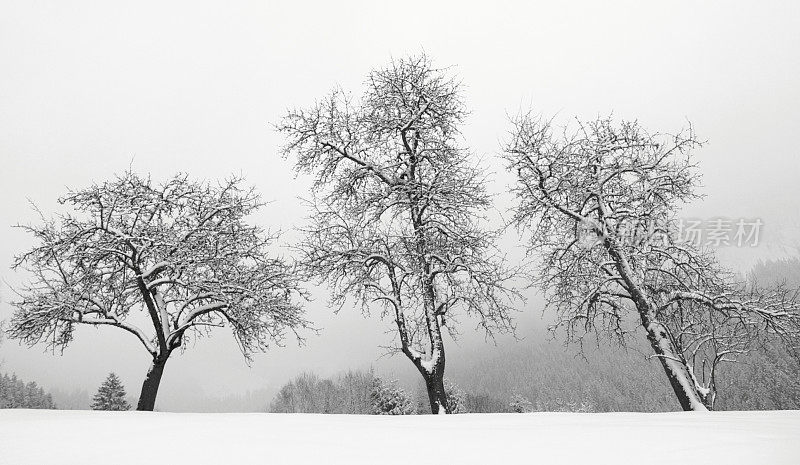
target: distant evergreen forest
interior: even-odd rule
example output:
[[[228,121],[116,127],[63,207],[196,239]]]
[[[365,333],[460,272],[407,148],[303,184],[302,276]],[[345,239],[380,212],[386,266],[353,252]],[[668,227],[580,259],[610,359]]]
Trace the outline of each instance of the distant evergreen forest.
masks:
[[[0,377],[0,408],[50,409],[55,409],[56,407],[51,394],[47,393],[33,381],[28,382],[18,379],[16,375],[1,374]]]

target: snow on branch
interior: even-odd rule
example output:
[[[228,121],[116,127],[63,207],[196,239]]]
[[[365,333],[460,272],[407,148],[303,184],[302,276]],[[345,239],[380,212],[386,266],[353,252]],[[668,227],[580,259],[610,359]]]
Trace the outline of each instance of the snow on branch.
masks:
[[[313,211],[300,246],[305,272],[329,284],[333,292],[333,303],[340,308],[350,299],[360,304],[365,313],[376,307],[395,321],[400,350],[418,365],[427,356],[430,363],[441,363],[442,327],[455,332],[458,310],[473,314],[488,333],[513,330],[510,301],[519,296],[509,283],[518,271],[506,268],[503,256],[495,250],[496,233],[485,228],[485,215],[492,201],[485,190],[485,173],[461,144],[459,128],[466,114],[458,83],[436,68],[424,56],[401,59],[371,73],[359,99],[339,89],[306,109],[290,111],[277,128],[287,139],[283,155],[295,157],[296,170],[314,175],[314,197],[309,203]]]
[[[557,130],[551,122],[525,113],[512,121],[513,129],[505,150],[508,166],[518,179],[513,191],[519,200],[512,219],[519,229],[530,234],[529,249],[543,259],[536,282],[545,290],[548,306],[558,316],[554,329],[564,328],[568,339],[581,341],[585,334],[603,332],[623,344],[637,323],[644,327],[656,357],[661,360],[685,408],[696,408],[699,402],[713,408],[717,366],[749,351],[759,339],[775,336],[796,345],[800,315],[797,294],[784,289],[757,289],[738,282],[733,274],[719,265],[714,256],[672,235],[679,206],[700,196],[696,192],[698,176],[690,154],[701,145],[690,126],[675,134],[649,133],[637,122],[600,118],[588,122],[576,121]]]
[[[308,325],[298,301],[305,296],[293,266],[281,259],[269,257],[268,249],[277,236],[247,223],[244,219],[263,205],[255,190],[243,187],[241,178],[234,177],[216,184],[194,182],[181,173],[160,184],[128,171],[114,180],[70,192],[59,201],[68,208],[67,212],[36,225],[22,226],[36,239],[35,247],[15,258],[14,269],[27,271],[32,278],[28,286],[19,290],[8,334],[31,344],[42,342],[62,349],[71,341],[76,325],[112,325],[135,335],[153,356],[165,357],[189,337],[206,335],[209,327],[225,325],[232,329],[245,357],[255,350],[265,349],[270,342],[281,343],[287,329],[293,332]],[[143,310],[152,323],[149,333],[129,323],[130,315]]]

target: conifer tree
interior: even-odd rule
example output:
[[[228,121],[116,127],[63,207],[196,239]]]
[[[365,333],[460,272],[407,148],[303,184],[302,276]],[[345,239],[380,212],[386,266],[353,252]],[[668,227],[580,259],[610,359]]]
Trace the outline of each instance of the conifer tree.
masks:
[[[447,398],[448,406],[450,409],[450,413],[454,414],[465,413],[469,413],[467,406],[467,393],[454,383],[445,378],[444,383],[445,393]]]
[[[533,405],[526,397],[520,394],[514,393],[509,402],[509,408],[512,412],[517,413],[526,413],[530,412],[534,410]]]
[[[401,388],[397,386],[394,382],[386,383],[380,378],[376,376],[373,380],[373,389],[371,395],[373,406],[373,413],[377,415],[410,415],[416,413],[412,398]]]
[[[39,386],[34,382],[25,383],[15,375],[2,374],[0,377],[0,408],[52,409],[56,408],[51,395],[47,393]]]
[[[94,397],[91,406],[92,410],[123,411],[130,410],[130,406],[126,399],[126,392],[124,387],[116,374],[111,372],[99,388],[97,393]]]

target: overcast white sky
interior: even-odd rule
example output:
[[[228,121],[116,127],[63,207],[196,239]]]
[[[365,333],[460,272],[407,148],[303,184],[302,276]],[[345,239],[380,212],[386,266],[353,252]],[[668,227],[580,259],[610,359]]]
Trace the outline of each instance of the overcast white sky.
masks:
[[[800,7],[798,2],[591,2],[282,2],[139,2],[0,0],[0,275],[3,279],[0,319],[10,315],[10,290],[22,277],[7,270],[13,256],[31,243],[27,237],[10,225],[33,219],[27,198],[51,213],[66,187],[81,187],[130,167],[158,178],[181,170],[209,180],[240,172],[272,202],[258,219],[265,225],[289,230],[305,216],[297,197],[307,192],[308,179],[294,179],[289,162],[276,155],[282,139],[270,128],[289,107],[307,105],[337,84],[357,92],[367,71],[396,57],[425,50],[440,66],[449,66],[464,81],[466,102],[473,112],[463,133],[468,144],[491,163],[508,128],[506,115],[528,107],[545,115],[592,117],[613,111],[618,117],[637,118],[651,130],[675,131],[691,119],[700,137],[710,142],[699,153],[707,198],[688,209],[687,216],[763,217],[766,242],[756,250],[722,251],[731,264],[744,267],[758,257],[775,256],[800,243],[800,153],[796,142],[800,120]],[[401,357],[378,359],[386,325],[347,309],[335,317],[326,306],[327,294],[319,289],[307,312],[324,331],[299,349],[290,340],[288,347],[257,356],[252,368],[246,367],[230,337],[222,332],[168,363],[159,403],[163,409],[189,404],[203,393],[217,395],[279,385],[304,369],[329,375],[343,369],[374,366],[380,371],[408,373],[412,366]],[[133,337],[115,331],[86,329],[62,357],[6,341],[0,348],[2,368],[50,387],[94,389],[111,369],[118,371],[132,394],[137,394],[149,360]],[[521,335],[532,334],[542,311],[535,297],[522,314]],[[449,349],[448,368],[458,363],[459,354],[483,340],[466,328],[463,346]],[[491,190],[504,192],[502,174]]]

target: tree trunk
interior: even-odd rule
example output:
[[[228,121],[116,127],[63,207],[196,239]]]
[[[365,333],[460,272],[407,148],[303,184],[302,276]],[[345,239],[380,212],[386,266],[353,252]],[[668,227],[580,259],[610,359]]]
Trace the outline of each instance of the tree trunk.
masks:
[[[432,414],[443,414],[450,413],[449,407],[444,386],[444,377],[445,361],[443,349],[438,355],[436,360],[423,361],[419,356],[415,356],[409,351],[404,349],[404,352],[421,374],[425,383],[429,399],[429,403]]]
[[[425,378],[426,386],[428,394],[431,411],[432,414],[445,414],[450,413],[449,411],[443,379],[443,374],[437,370],[433,375]]]
[[[642,325],[646,332],[649,341],[656,355],[659,359],[680,404],[685,411],[707,411],[703,397],[697,389],[694,378],[687,365],[682,361],[669,338],[666,328],[656,319],[653,305],[636,279],[627,257],[611,239],[605,238],[604,244],[626,286],[625,287],[639,314]],[[604,236],[606,231],[600,231]]]
[[[147,374],[143,383],[137,407],[137,410],[142,411],[153,411],[157,394],[167,359],[166,357],[162,358],[155,358]]]
[[[680,404],[684,411],[708,411],[704,396],[697,390],[693,377],[686,365],[680,361],[672,349],[670,343],[663,328],[656,324],[650,324],[647,330],[650,343],[659,359]]]

